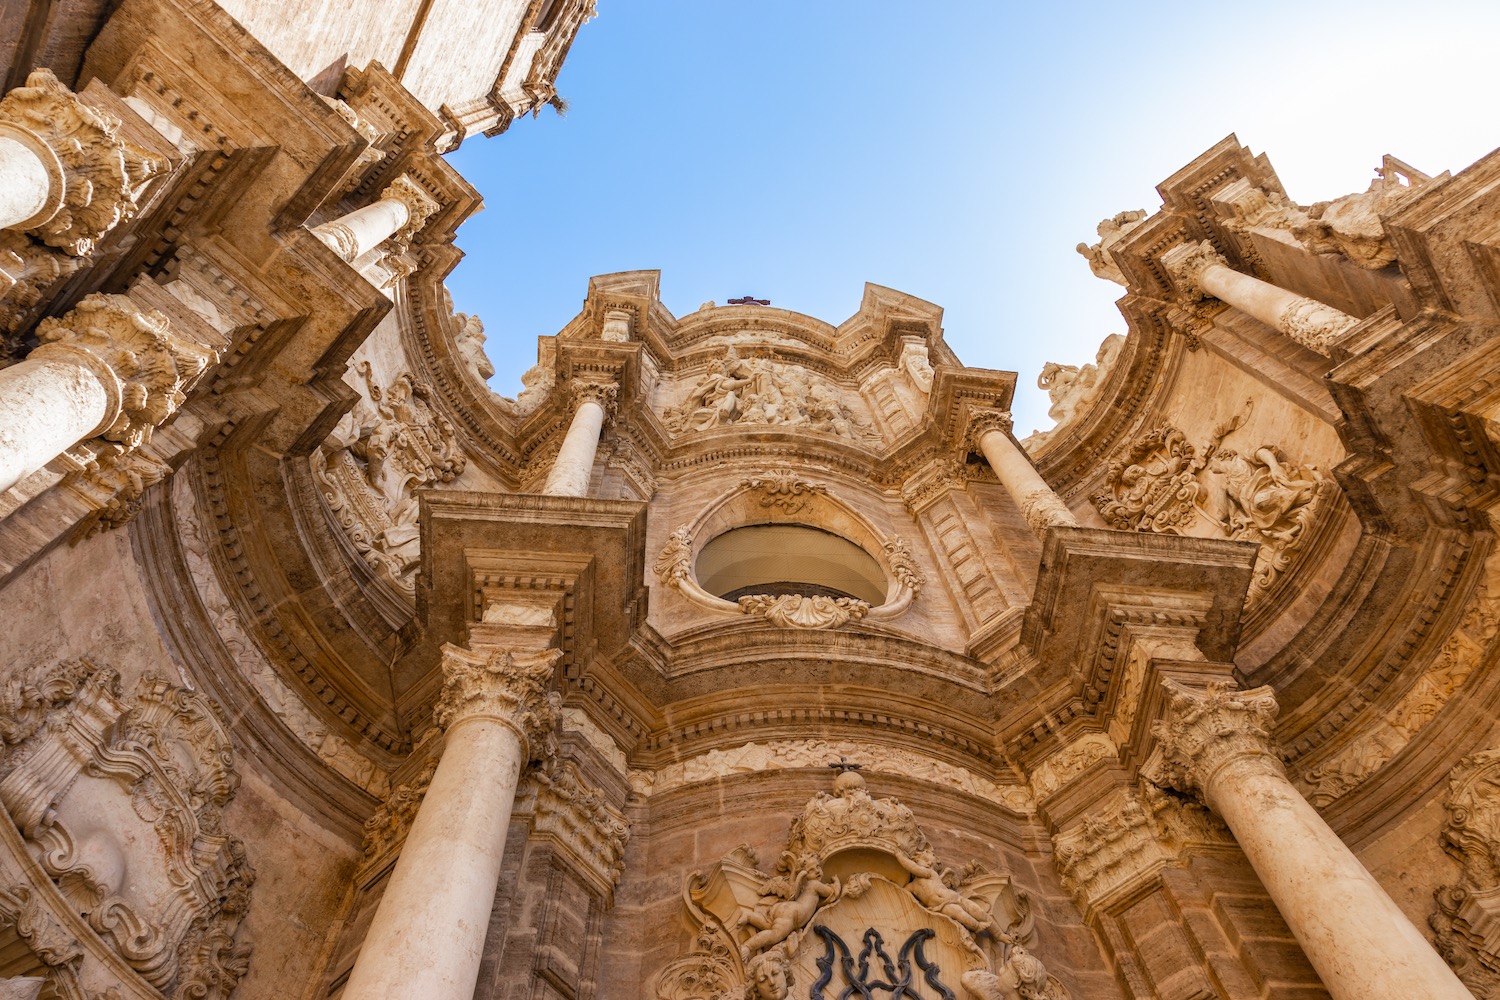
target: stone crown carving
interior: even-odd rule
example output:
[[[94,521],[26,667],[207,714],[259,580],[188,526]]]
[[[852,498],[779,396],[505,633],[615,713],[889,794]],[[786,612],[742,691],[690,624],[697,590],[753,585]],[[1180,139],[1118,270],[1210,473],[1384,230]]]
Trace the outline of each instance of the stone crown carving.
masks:
[[[36,331],[42,345],[31,354],[36,358],[65,357],[84,364],[118,390],[118,400],[99,436],[120,446],[116,451],[133,451],[150,439],[153,430],[170,419],[185,402],[187,394],[219,359],[219,351],[174,334],[166,317],[154,310],[141,310],[128,296],[98,293],[85,297],[74,310],[59,318],[44,319]]]
[[[556,727],[560,711],[555,692],[550,691],[555,666],[562,654],[561,650],[524,651],[507,649],[472,651],[447,643],[443,648],[442,665],[444,684],[433,714],[435,724],[446,730],[468,718],[493,718],[508,724],[521,734],[532,752],[539,750]]]
[[[120,135],[120,121],[111,114],[90,105],[61,83],[49,69],[36,69],[28,77],[25,85],[11,90],[0,99],[0,122],[24,129],[38,138],[55,156],[62,171],[63,192],[53,215],[28,230],[44,243],[74,255],[87,255],[104,235],[137,213],[144,184],[166,168],[166,162],[133,146]]]
[[[1241,692],[1232,682],[1211,682],[1203,690],[1192,689],[1171,680],[1163,680],[1168,696],[1167,717],[1154,723],[1152,730],[1157,742],[1152,754],[1142,769],[1143,776],[1159,786],[1200,793],[1209,791],[1216,775],[1226,765],[1239,759],[1254,758],[1278,769],[1282,768],[1271,737],[1271,729],[1279,709],[1273,691],[1267,686]]]

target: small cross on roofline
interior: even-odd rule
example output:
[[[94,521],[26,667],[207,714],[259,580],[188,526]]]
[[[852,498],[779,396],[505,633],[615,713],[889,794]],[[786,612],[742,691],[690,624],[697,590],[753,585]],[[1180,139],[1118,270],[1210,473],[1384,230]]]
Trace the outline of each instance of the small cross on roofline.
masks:
[[[740,298],[732,298],[727,300],[727,304],[732,305],[747,305],[766,306],[770,305],[770,300],[761,300],[747,295]]]

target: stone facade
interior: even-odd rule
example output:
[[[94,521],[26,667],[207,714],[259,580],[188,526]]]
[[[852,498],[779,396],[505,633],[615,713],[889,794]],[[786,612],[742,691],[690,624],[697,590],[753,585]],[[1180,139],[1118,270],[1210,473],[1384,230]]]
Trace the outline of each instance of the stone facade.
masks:
[[[875,284],[839,325],[748,300],[672,316],[650,270],[592,277],[579,315],[546,339],[517,399],[489,391],[482,322],[454,311],[442,280],[459,258],[452,235],[480,200],[440,153],[551,99],[556,70],[593,5],[579,1],[347,4],[309,32],[316,4],[125,0],[8,9],[0,135],[0,578],[9,610],[0,702],[0,996],[132,1000],[635,1000],[1387,998],[1500,996],[1500,726],[1500,565],[1487,514],[1500,480],[1500,154],[1436,177],[1387,156],[1368,191],[1304,207],[1289,200],[1267,160],[1226,139],[1163,182],[1161,207],[1113,215],[1081,250],[1095,275],[1121,284],[1124,334],[1107,338],[1093,364],[1045,369],[1056,428],[1018,443],[1009,417],[1015,374],[964,367],[945,343],[938,306]],[[438,61],[459,37],[484,59]]]

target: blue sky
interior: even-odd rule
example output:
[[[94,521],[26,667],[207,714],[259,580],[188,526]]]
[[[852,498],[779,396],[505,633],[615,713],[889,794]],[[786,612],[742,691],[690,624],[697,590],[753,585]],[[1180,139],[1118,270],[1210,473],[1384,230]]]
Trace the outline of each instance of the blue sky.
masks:
[[[449,279],[457,308],[484,319],[496,390],[512,396],[535,357],[535,337],[555,333],[577,312],[593,274],[641,268],[661,269],[664,302],[676,315],[747,293],[837,324],[857,309],[865,280],[897,288],[944,306],[945,337],[967,365],[1018,371],[1017,432],[1048,426],[1045,395],[1033,386],[1044,361],[1089,362],[1103,337],[1125,327],[1113,304],[1121,289],[1093,277],[1073,246],[1094,240],[1098,220],[1125,209],[1158,207],[1154,185],[1230,132],[1271,159],[1292,198],[1305,204],[1364,189],[1387,151],[1430,173],[1460,169],[1500,143],[1491,97],[1500,2],[1461,2],[1141,3],[888,2],[884,0],[599,0],[599,17],[583,27],[558,80],[569,114],[519,121],[502,137],[467,141],[452,160],[484,195],[487,208],[464,225],[457,242],[469,255]]]

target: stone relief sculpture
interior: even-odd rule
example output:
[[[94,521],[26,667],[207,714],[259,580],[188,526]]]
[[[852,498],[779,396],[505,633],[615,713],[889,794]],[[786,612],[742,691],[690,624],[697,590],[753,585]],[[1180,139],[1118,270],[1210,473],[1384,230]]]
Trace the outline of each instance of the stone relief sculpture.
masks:
[[[1458,881],[1435,890],[1436,911],[1428,918],[1438,950],[1478,1000],[1500,997],[1500,793],[1500,750],[1489,749],[1465,758],[1453,771],[1445,804],[1445,821],[1439,837],[1444,850],[1464,867]]]
[[[1108,251],[1148,217],[1146,210],[1127,210],[1099,223],[1096,231],[1101,241],[1092,245],[1080,242],[1075,250],[1087,260],[1094,275],[1124,286],[1128,283]]]
[[[223,810],[238,786],[230,740],[215,706],[206,698],[153,675],[144,676],[127,699],[116,671],[84,659],[23,669],[0,691],[0,802],[59,891],[107,946],[154,988],[174,1000],[224,1000],[247,970],[250,947],[237,936],[254,878],[240,841],[224,831]]]
[[[453,319],[455,330],[455,347],[464,365],[478,382],[484,383],[495,374],[495,370],[483,347],[486,341],[483,323],[477,316],[455,311],[451,294],[447,288],[442,287],[444,306]]]
[[[832,793],[818,792],[792,822],[786,845],[770,875],[760,871],[754,850],[742,845],[705,874],[696,870],[687,877],[683,897],[691,919],[701,927],[694,953],[668,965],[655,979],[655,1000],[683,1000],[708,997],[743,1000],[787,1000],[795,984],[799,995],[818,1000],[879,995],[912,999],[935,996],[958,1000],[953,988],[961,984],[977,1000],[995,997],[1064,1000],[1068,993],[1022,945],[1036,940],[1028,895],[1002,875],[991,875],[973,861],[960,872],[941,863],[908,808],[892,798],[874,799],[856,765],[840,762]]]
[[[710,360],[707,371],[690,390],[682,402],[663,413],[663,421],[669,430],[679,433],[705,430],[731,423],[783,425],[832,434],[866,444],[878,438],[867,419],[844,401],[840,392],[820,376],[796,364],[775,362],[763,357],[741,359],[731,346],[723,357]]]
[[[866,601],[848,597],[832,597],[823,595],[807,596],[796,594],[752,595],[740,597],[737,602],[743,613],[761,616],[777,626],[816,629],[835,627],[866,617],[871,607]]]
[[[312,462],[331,512],[359,553],[377,573],[408,596],[414,593],[414,573],[420,558],[415,490],[455,480],[467,464],[452,424],[437,411],[431,388],[417,382],[409,372],[402,372],[384,390],[374,382],[368,361],[356,366],[366,383],[368,396],[341,422]]]
[[[1125,344],[1124,335],[1112,334],[1103,341],[1096,355],[1096,362],[1079,367],[1049,362],[1045,364],[1037,380],[1037,387],[1048,392],[1050,403],[1048,414],[1056,422],[1052,429],[1034,432],[1020,443],[1029,451],[1038,448],[1056,434],[1058,430],[1074,421],[1085,408],[1096,399],[1102,390],[1106,377]]]
[[[1264,594],[1289,565],[1334,489],[1334,483],[1315,467],[1293,464],[1277,445],[1262,444],[1245,453],[1222,447],[1222,441],[1241,426],[1250,405],[1244,412],[1217,426],[1207,442],[1195,447],[1180,429],[1165,424],[1137,439],[1123,458],[1110,464],[1106,491],[1093,497],[1094,504],[1111,528],[1175,534],[1206,534],[1259,543],[1260,552],[1251,586],[1252,600]]]
[[[908,342],[903,347],[898,370],[905,371],[920,390],[925,393],[930,393],[935,373],[930,361],[928,346],[924,343]]]

